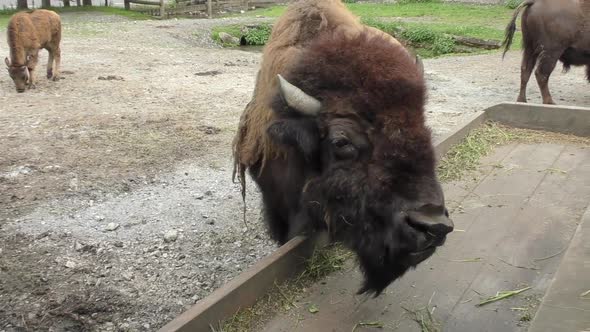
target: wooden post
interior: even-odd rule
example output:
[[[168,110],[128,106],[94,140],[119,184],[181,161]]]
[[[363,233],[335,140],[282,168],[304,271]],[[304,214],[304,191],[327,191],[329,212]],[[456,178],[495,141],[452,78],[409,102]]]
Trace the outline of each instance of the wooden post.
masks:
[[[207,0],[207,4],[208,18],[212,18],[212,0]]]
[[[164,0],[160,0],[160,18],[163,19],[164,19],[165,13],[165,5]]]
[[[130,2],[128,0],[124,0],[124,4],[125,10],[130,10]]]

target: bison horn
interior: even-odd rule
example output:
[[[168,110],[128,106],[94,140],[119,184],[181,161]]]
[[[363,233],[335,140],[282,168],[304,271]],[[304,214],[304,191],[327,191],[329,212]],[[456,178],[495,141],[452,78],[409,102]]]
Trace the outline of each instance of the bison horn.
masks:
[[[30,74],[29,70],[27,66],[23,66],[25,70],[26,76],[26,80],[28,84],[30,81]]]
[[[321,108],[321,102],[315,98],[307,94],[297,87],[293,85],[286,80],[279,74],[278,77],[280,86],[280,90],[282,95],[286,101],[289,106],[298,111],[306,115],[314,116],[317,115]]]
[[[7,67],[10,67],[11,65],[10,59],[7,57],[5,59],[5,63]]]

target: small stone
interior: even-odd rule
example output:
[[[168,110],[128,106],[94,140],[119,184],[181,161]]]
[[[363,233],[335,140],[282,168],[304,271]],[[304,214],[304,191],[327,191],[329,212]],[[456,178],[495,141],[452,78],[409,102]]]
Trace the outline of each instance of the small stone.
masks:
[[[203,194],[206,196],[212,196],[213,192],[212,194],[212,191],[207,191]]]
[[[70,261],[66,261],[65,266],[68,268],[75,268],[76,266],[76,264],[74,262]]]
[[[100,215],[96,215],[95,218],[95,220],[99,221],[103,221],[105,218],[104,216]]]
[[[143,327],[148,330],[150,329],[150,324],[146,323],[147,324],[143,324]]]
[[[130,272],[123,272],[122,275],[123,278],[129,281],[133,279],[134,279],[134,275]]]
[[[237,45],[239,45],[240,41],[239,39],[229,34],[224,32],[220,32],[219,35],[219,37],[223,43]]]
[[[122,248],[124,245],[122,241],[115,241],[113,244],[115,247]]]
[[[213,220],[209,220],[205,223],[209,225],[214,225],[215,223],[215,221]]]
[[[178,236],[178,232],[175,230],[169,230],[171,231],[167,231],[164,235],[164,241],[167,243],[173,242],[177,240]]]
[[[113,231],[117,229],[118,227],[119,229],[119,224],[114,223],[110,223],[106,226],[106,230],[109,231]]]
[[[85,247],[84,244],[81,243],[76,241],[74,247],[75,251],[82,251],[84,248]]]

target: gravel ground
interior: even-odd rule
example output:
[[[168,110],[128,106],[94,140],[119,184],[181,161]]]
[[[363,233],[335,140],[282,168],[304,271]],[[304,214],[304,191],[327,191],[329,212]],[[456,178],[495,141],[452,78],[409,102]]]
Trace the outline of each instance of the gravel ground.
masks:
[[[251,182],[247,202],[247,223],[242,222],[242,204],[238,186],[231,181],[230,145],[241,111],[251,96],[255,74],[260,60],[260,53],[220,49],[210,40],[208,31],[213,25],[266,20],[251,18],[202,20],[130,21],[124,18],[94,14],[66,14],[64,19],[63,64],[64,80],[49,83],[40,75],[37,89],[17,95],[7,74],[0,75],[0,262],[0,331],[150,331],[155,330],[274,249],[259,218],[259,199]],[[425,60],[429,90],[428,121],[437,137],[483,108],[516,98],[520,55],[511,51],[503,63],[498,54]],[[554,97],[563,104],[590,105],[590,97],[582,71],[577,68],[565,76],[556,70],[552,83]],[[530,99],[537,102],[541,99],[533,78]],[[43,50],[39,75],[44,69],[46,54]],[[0,30],[0,45],[6,45],[5,34]]]

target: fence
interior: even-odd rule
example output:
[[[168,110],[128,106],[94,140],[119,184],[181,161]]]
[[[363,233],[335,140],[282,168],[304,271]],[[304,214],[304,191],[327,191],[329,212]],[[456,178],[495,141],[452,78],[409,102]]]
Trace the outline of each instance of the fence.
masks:
[[[17,0],[0,0],[0,9],[17,9]],[[28,8],[32,9],[37,8],[41,8],[42,4],[42,0],[27,0]],[[123,7],[123,0],[106,0],[109,6],[119,7]],[[64,7],[63,0],[50,0],[50,5],[53,7]],[[105,0],[92,0],[92,6],[105,6]],[[77,6],[77,0],[70,0],[70,5],[73,7]],[[82,6],[82,0],[79,0],[79,5]]]
[[[160,10],[156,11],[154,10],[152,14],[150,15],[164,17],[166,13],[165,11],[165,7],[164,0],[160,0],[157,2],[153,1],[141,0],[124,0],[124,7],[127,11],[131,9],[131,3],[136,4],[150,6],[158,6]]]
[[[235,12],[246,11],[254,7],[258,8],[262,7],[266,7],[285,2],[285,0],[209,0],[177,0],[175,6],[166,7],[157,9],[144,6],[136,6],[131,9],[154,16],[166,17],[183,16],[213,17],[216,14],[221,14],[229,12]],[[151,6],[159,5],[161,4],[147,0],[125,0],[126,4],[125,9],[131,8],[126,2]]]

